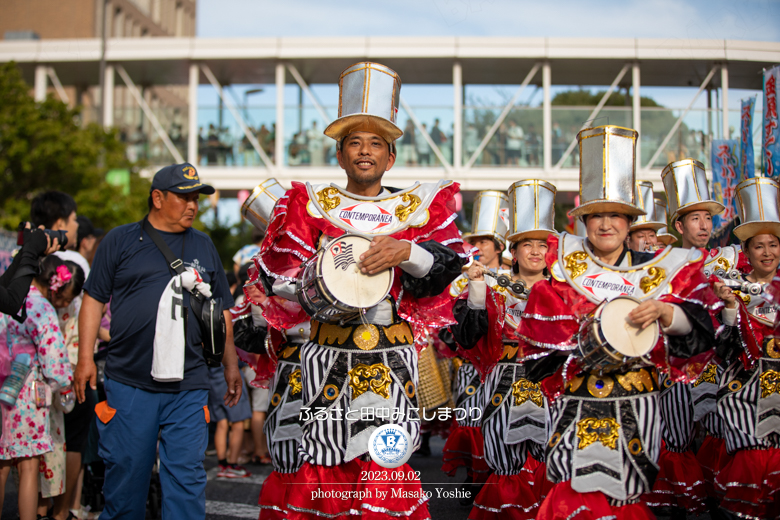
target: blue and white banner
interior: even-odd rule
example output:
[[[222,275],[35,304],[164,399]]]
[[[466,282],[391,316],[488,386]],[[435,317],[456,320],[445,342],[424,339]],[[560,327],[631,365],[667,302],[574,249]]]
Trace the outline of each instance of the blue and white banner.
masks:
[[[740,180],[744,180],[755,176],[755,165],[753,141],[753,118],[756,99],[756,95],[741,101],[741,129],[740,152]]]
[[[716,229],[736,218],[736,203],[735,199],[736,187],[739,181],[738,177],[739,163],[738,150],[739,140],[713,140],[711,161],[712,169],[712,197],[725,206],[724,212],[713,218],[713,228]]]
[[[777,177],[780,173],[780,124],[778,120],[777,103],[777,95],[776,90],[778,82],[780,82],[780,65],[768,70],[764,70],[763,87],[763,101],[762,150],[762,163],[766,177]]]

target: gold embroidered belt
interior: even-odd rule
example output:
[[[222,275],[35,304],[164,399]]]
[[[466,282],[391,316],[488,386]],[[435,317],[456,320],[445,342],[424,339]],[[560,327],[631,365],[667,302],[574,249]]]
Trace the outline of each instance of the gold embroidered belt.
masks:
[[[369,351],[379,349],[388,349],[401,346],[412,345],[414,340],[412,330],[409,324],[404,321],[387,326],[370,324],[346,325],[331,324],[312,321],[311,328],[310,340],[320,345],[347,350],[354,350]]]
[[[601,374],[597,372],[581,374],[568,382],[565,389],[565,394],[581,397],[594,398],[613,398],[626,397],[650,393],[658,390],[657,375],[653,368],[642,368],[621,374],[615,373]]]

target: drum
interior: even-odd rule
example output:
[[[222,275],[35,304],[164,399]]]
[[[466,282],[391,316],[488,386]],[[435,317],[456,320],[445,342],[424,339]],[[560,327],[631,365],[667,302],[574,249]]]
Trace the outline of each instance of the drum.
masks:
[[[305,311],[316,321],[342,324],[357,319],[363,310],[377,305],[387,297],[393,284],[394,276],[393,268],[372,275],[364,274],[358,268],[359,256],[368,250],[371,240],[361,236],[348,234],[332,240],[313,256],[303,263],[301,272],[296,282],[297,299]]]
[[[628,296],[620,296],[609,301],[602,302],[588,317],[580,327],[578,343],[581,356],[580,365],[587,370],[609,371],[644,361],[642,357],[649,353],[657,343],[659,336],[659,327],[657,321],[642,330],[628,319],[628,314],[642,303],[638,299]]]

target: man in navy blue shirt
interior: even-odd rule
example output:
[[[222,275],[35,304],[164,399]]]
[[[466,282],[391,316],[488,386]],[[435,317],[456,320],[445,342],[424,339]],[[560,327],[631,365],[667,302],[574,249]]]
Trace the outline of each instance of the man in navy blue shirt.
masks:
[[[183,307],[188,311],[182,380],[160,382],[151,376],[158,320],[177,319],[176,305],[171,316],[161,297],[175,274],[139,221],[115,228],[106,235],[96,252],[90,275],[84,287],[84,298],[79,318],[80,346],[75,385],[79,401],[83,401],[87,381],[95,389],[96,375],[93,352],[104,305],[111,301],[112,320],[105,372],[106,401],[96,407],[100,437],[99,453],[106,463],[104,494],[106,502],[101,518],[143,519],[151,471],[156,458],[159,432],[160,477],[163,495],[162,513],[164,518],[205,518],[205,495],[206,475],[203,465],[207,440],[209,382],[202,347],[200,327],[189,305],[189,291],[182,290]],[[176,256],[183,260],[185,267],[193,268],[210,287],[214,297],[221,297],[226,306],[232,305],[232,298],[224,271],[215,247],[207,235],[191,227],[198,210],[198,195],[214,193],[214,188],[201,182],[194,167],[187,163],[165,167],[156,173],[151,188],[148,220]],[[242,387],[233,340],[230,315],[226,310],[227,338],[223,362],[228,390],[224,400],[229,407],[238,402]],[[179,308],[179,321],[184,327],[182,312]]]

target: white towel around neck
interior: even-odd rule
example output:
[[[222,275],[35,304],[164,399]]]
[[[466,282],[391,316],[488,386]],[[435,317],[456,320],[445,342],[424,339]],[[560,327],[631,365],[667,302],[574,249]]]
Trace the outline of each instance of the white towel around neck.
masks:
[[[158,305],[153,352],[153,360],[151,374],[154,380],[160,382],[175,382],[183,380],[185,360],[186,338],[182,287],[190,291],[196,289],[206,297],[211,297],[210,286],[202,280],[198,272],[191,267],[187,267],[184,273],[174,276],[164,290]]]

